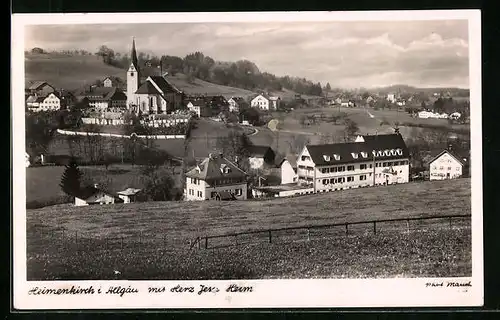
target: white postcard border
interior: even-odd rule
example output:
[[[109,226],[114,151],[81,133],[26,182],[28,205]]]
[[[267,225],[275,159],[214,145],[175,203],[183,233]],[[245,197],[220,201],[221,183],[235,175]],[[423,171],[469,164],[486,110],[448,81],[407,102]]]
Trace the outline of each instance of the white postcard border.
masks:
[[[26,14],[12,15],[12,132],[13,147],[12,151],[13,195],[13,304],[16,309],[69,309],[202,308],[231,308],[366,307],[481,306],[483,302],[483,249],[481,96],[481,30],[479,10],[437,10],[431,11],[301,12],[213,13],[132,13],[108,14]],[[24,160],[25,133],[24,114],[24,33],[23,26],[33,24],[128,23],[163,23],[287,21],[420,20],[451,20],[455,19],[469,19],[469,56],[470,102],[474,111],[471,115],[471,147],[472,257],[472,278],[366,279],[334,279],[195,281],[26,281],[26,188]],[[117,294],[73,295],[33,295],[28,292],[35,287],[68,288],[72,286],[101,288],[104,293],[110,286],[126,288],[133,287],[141,291],[137,294],[126,293],[121,297]],[[147,286],[165,286],[168,290],[178,284],[198,288],[200,284],[219,287],[220,293],[181,293],[148,294]],[[425,287],[425,283],[437,281],[472,282],[472,287],[451,288]],[[225,288],[231,283],[253,287],[253,292],[241,293],[226,293]]]

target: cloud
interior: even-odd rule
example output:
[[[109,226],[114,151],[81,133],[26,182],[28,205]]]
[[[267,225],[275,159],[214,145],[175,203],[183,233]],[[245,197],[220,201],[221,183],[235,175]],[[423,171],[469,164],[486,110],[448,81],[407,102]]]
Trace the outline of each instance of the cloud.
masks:
[[[453,20],[449,21],[315,22],[249,23],[211,23],[181,24],[177,23],[155,24],[48,26],[27,27],[26,40],[27,49],[36,46],[53,49],[64,49],[81,48],[94,51],[103,43],[116,51],[129,52],[131,39],[135,35],[138,50],[153,52],[159,55],[165,54],[182,56],[195,51],[201,51],[217,60],[232,61],[245,58],[256,63],[260,70],[282,75],[305,77],[324,84],[329,81],[332,86],[349,87],[388,85],[398,83],[422,86],[428,84],[444,86],[455,85],[468,87],[468,65],[469,53],[467,21]]]

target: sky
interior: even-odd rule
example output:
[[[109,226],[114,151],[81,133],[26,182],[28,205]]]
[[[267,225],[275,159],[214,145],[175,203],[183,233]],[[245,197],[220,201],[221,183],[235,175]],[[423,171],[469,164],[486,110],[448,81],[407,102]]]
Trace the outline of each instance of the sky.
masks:
[[[452,87],[469,88],[469,45],[467,20],[447,20],[443,21],[370,21],[314,22],[281,22],[195,23],[131,24],[72,25],[49,25],[27,26],[25,30],[25,49],[40,47],[47,50],[84,49],[95,52],[100,45],[105,45],[118,52],[130,52],[132,37],[135,38],[137,50],[158,55],[174,55],[182,57],[198,50],[218,61],[236,61],[244,58],[256,63],[261,72],[265,71],[280,76],[286,75],[303,77],[325,85],[328,81],[332,87],[345,88],[368,88],[398,84],[404,84],[419,87]]]

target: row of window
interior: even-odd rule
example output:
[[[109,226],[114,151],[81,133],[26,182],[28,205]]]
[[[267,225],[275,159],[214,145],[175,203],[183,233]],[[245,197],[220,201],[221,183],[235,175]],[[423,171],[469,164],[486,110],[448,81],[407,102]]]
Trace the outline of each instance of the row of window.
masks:
[[[347,170],[348,171],[354,171],[356,166],[352,165],[348,165],[347,167],[345,166],[329,167],[325,168],[321,168],[321,173],[330,173],[343,172]],[[396,161],[394,162],[393,162],[376,163],[376,167],[388,167],[402,165],[407,165],[409,161]],[[360,164],[359,169],[362,170],[369,168],[373,168],[373,164]],[[300,169],[303,166],[299,166]]]
[[[433,166],[433,170],[438,170],[438,167],[437,166]],[[452,167],[447,167],[447,171],[451,171],[452,169]],[[444,166],[440,166],[439,169],[440,170],[444,170]],[[456,167],[456,171],[460,171],[460,167]]]
[[[327,179],[323,179],[322,181],[323,185],[331,184],[335,184],[347,182],[352,182],[356,179],[355,178],[354,176],[349,176],[347,177],[343,177]],[[367,175],[360,175],[359,178],[360,181],[364,181],[367,180]]]

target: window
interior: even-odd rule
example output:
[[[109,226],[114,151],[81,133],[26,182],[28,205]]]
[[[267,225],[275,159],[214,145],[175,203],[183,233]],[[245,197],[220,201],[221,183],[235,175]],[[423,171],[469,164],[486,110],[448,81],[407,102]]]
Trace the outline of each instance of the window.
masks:
[[[395,161],[394,164],[394,166],[398,166],[399,165],[399,161]]]
[[[202,191],[197,191],[197,196],[199,197],[203,197],[203,195]]]
[[[347,177],[347,182],[351,182],[354,181],[354,177]]]
[[[216,196],[217,192],[211,192],[211,196],[209,197],[214,198]]]
[[[323,179],[322,184],[323,182],[323,186],[324,185],[328,184],[329,180],[327,179]]]
[[[387,167],[388,165],[387,161],[386,163],[385,161],[383,164],[383,167]]]
[[[445,168],[442,166],[440,166],[440,170],[443,170]]]
[[[370,169],[374,167],[373,166],[372,164],[369,164],[369,167]]]
[[[388,162],[388,167],[389,167],[393,166],[393,162]]]
[[[358,154],[356,153],[351,153],[352,157],[355,159],[359,158],[358,157]]]
[[[236,189],[235,188],[235,192],[236,196],[241,196],[242,194],[242,189],[240,188]]]
[[[189,189],[189,193],[190,195],[194,195],[194,190],[193,189]]]
[[[367,176],[365,175],[362,175],[358,178],[362,181],[367,179]]]
[[[408,165],[408,161],[404,161],[403,164],[404,165]]]
[[[361,152],[361,154],[363,158],[367,158],[368,154],[365,152]]]
[[[345,177],[340,177],[342,178],[338,178],[337,181],[338,183],[342,183],[345,182]]]
[[[350,165],[348,166],[347,167],[347,171],[354,171],[354,165]]]
[[[446,170],[450,171],[451,169],[451,167],[447,167],[449,168]]]
[[[336,154],[332,155],[334,156],[334,159],[338,161],[338,159],[339,161],[341,157],[339,156],[341,155]]]
[[[326,161],[330,161],[330,156],[328,155],[323,155],[324,160]]]
[[[365,164],[361,164],[360,167],[361,171],[362,170],[367,168],[367,165]]]
[[[308,156],[302,156],[301,159],[302,161],[309,160],[310,160],[310,157]]]
[[[345,171],[345,166],[341,166],[337,168],[337,172],[341,172]]]
[[[332,184],[336,183],[336,180],[338,179],[333,178],[331,179],[330,180],[330,184]]]
[[[456,171],[460,171],[460,167],[456,167]]]
[[[132,73],[131,71],[130,76],[133,77],[134,75],[133,71]]]

